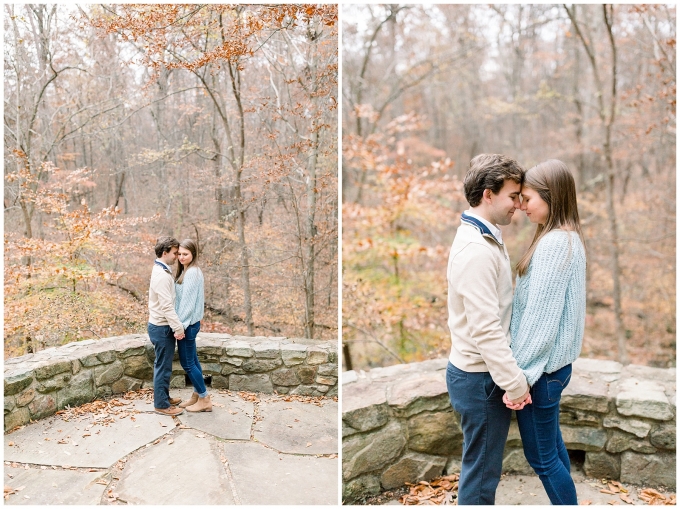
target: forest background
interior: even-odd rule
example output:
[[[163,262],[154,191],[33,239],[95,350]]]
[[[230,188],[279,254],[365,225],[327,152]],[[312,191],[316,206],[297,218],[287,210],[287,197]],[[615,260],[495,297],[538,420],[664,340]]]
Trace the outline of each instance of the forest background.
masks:
[[[337,163],[337,7],[330,5],[208,5],[4,5],[4,269],[5,295],[4,318],[5,358],[83,339],[146,332],[148,280],[154,259],[153,247],[160,234],[200,241],[199,261],[206,278],[206,313],[201,330],[253,335],[326,338],[337,336],[337,218],[338,214]]]
[[[582,356],[663,367],[675,366],[676,232],[676,11],[673,5],[577,5],[462,5],[416,6],[396,5],[343,6],[343,147],[342,173],[343,261],[343,369],[360,369],[448,356],[450,348],[446,301],[447,293],[446,269],[449,250],[462,212],[468,207],[461,186],[471,158],[480,153],[503,153],[518,160],[526,169],[546,159],[562,159],[573,173],[577,183],[580,214],[587,244],[587,317]],[[513,268],[531,241],[535,228],[519,210],[503,232]]]

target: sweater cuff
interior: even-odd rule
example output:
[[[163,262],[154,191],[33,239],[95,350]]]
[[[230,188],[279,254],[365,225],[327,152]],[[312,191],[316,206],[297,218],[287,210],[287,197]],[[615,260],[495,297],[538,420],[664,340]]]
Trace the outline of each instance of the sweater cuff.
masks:
[[[512,400],[519,398],[525,394],[530,387],[523,372],[509,389],[505,389],[508,395],[508,398]]]

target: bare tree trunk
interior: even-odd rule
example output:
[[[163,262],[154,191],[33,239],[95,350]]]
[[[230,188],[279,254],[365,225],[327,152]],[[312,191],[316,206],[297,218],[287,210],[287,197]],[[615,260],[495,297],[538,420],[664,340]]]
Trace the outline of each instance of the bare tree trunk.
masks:
[[[116,177],[116,191],[114,203],[114,207],[118,207],[119,201],[123,193],[124,179],[125,181],[126,172],[124,171],[120,174],[120,178],[119,179],[117,175]]]
[[[311,144],[307,167],[306,191],[307,196],[306,236],[305,257],[303,271],[305,298],[305,320],[304,333],[306,338],[314,338],[314,320],[315,286],[314,282],[315,272],[315,247],[316,227],[314,223],[315,218],[317,194],[316,183],[316,168],[318,156],[318,149],[319,137],[317,119],[313,117],[310,131],[310,140]],[[313,115],[317,114],[318,106],[316,68],[316,42],[317,34],[312,30],[309,36],[313,39],[314,47],[311,51],[310,74],[313,78],[311,98]]]
[[[619,258],[620,254],[618,227],[614,200],[615,182],[615,168],[612,154],[611,139],[612,127],[615,120],[617,93],[617,61],[616,46],[612,31],[613,15],[613,6],[603,5],[603,16],[611,47],[612,83],[610,95],[609,116],[607,116],[604,100],[605,89],[600,79],[595,54],[591,44],[587,42],[576,18],[575,6],[571,11],[566,5],[564,7],[571,21],[577,35],[580,39],[589,58],[593,72],[598,92],[599,114],[604,132],[603,153],[606,164],[607,173],[605,177],[607,214],[611,236],[610,241],[611,271],[613,282],[613,293],[615,324],[615,332],[619,353],[619,361],[623,364],[629,364],[629,358],[626,351],[626,342],[621,299],[620,268]]]
[[[241,100],[240,75],[238,63],[234,64],[229,63],[228,67],[231,80],[232,90],[237,106],[239,117],[239,149],[238,160],[233,156],[234,174],[234,192],[237,211],[237,227],[239,242],[241,250],[241,264],[242,286],[244,297],[244,308],[245,320],[249,335],[254,335],[254,327],[252,315],[252,301],[250,285],[249,256],[245,233],[246,214],[241,191],[241,180],[243,168],[245,151],[245,117]]]

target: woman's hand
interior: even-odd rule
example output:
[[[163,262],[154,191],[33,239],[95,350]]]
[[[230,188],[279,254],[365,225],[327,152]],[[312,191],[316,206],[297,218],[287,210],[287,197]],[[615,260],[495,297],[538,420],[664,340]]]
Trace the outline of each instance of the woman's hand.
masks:
[[[506,406],[512,410],[520,410],[524,408],[527,404],[531,404],[532,402],[530,394],[528,390],[526,396],[524,400],[517,403],[514,403],[509,399],[507,391],[503,396],[503,401],[506,405]]]

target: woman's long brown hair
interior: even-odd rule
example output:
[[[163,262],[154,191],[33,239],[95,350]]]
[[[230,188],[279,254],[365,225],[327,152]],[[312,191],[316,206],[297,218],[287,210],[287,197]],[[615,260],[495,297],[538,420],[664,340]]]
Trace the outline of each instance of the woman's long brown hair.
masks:
[[[193,266],[197,266],[198,252],[198,248],[197,243],[190,239],[186,239],[180,242],[180,247],[187,249],[192,255],[192,260],[187,268],[185,270],[183,264],[178,261],[177,273],[175,277],[175,282],[182,285],[185,271]]]
[[[561,161],[552,159],[541,163],[526,171],[523,185],[535,190],[543,200],[547,203],[549,212],[545,224],[538,225],[530,247],[517,264],[516,268],[519,275],[523,276],[527,270],[536,247],[541,238],[552,230],[561,228],[577,232],[585,249],[585,240],[581,230],[577,204],[576,191],[574,179],[566,164]],[[571,255],[571,236],[569,236],[569,246]]]

